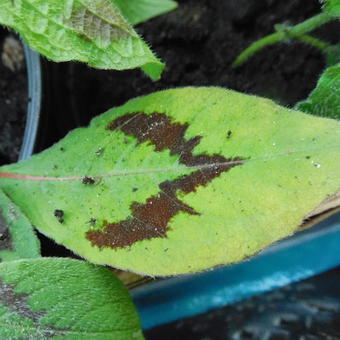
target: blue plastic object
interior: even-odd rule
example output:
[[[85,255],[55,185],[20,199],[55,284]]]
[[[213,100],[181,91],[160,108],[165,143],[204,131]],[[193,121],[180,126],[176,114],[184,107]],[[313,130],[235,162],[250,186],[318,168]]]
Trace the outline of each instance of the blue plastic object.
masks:
[[[292,237],[280,242],[264,251],[259,255],[248,261],[233,265],[194,275],[188,275],[160,280],[141,287],[135,288],[132,292],[133,299],[137,306],[144,330],[145,329],[194,315],[241,300],[250,296],[280,287],[296,281],[304,279],[340,265],[340,214],[339,212],[311,229],[300,233]]]

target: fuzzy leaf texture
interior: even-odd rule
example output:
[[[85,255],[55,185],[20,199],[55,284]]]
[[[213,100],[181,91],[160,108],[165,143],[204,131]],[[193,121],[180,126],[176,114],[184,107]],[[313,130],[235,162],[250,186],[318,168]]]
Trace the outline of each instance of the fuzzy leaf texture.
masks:
[[[169,12],[177,7],[177,2],[170,0],[128,0],[130,1],[122,0],[114,0],[115,4],[119,7],[125,18],[133,25],[135,25],[148,20],[156,16]]]
[[[340,121],[316,117],[281,107],[269,100],[218,88],[195,88],[189,87],[158,92],[134,99],[94,119],[89,127],[76,129],[64,139],[46,151],[20,163],[2,167],[0,171],[11,175],[0,174],[0,186],[25,213],[40,231],[94,263],[105,264],[139,273],[158,276],[195,272],[219,265],[241,261],[276,241],[298,231],[306,216],[324,200],[340,190]],[[56,209],[63,212],[62,220],[54,216]],[[9,178],[14,174],[21,175],[21,179]]]
[[[33,339],[37,340],[54,339],[76,340],[81,339],[110,340],[120,340],[143,339],[138,317],[132,302],[125,288],[119,280],[107,269],[81,261],[57,258],[40,258],[42,259],[12,261],[0,264],[0,339]]]
[[[84,62],[95,68],[123,70],[140,67],[153,79],[158,79],[164,67],[163,63],[154,55],[146,44],[137,34],[112,0],[1,0],[0,5],[0,23],[10,27],[17,31],[31,47],[50,59],[58,62],[74,60]]]
[[[323,6],[323,10],[329,14],[335,17],[340,17],[340,0],[326,0],[324,5]]]
[[[39,242],[29,221],[22,213],[18,207],[10,200],[4,192],[0,188],[0,262],[14,260],[22,258],[35,258],[40,257],[40,247]]]
[[[304,101],[297,104],[297,109],[314,115],[333,118],[340,119],[340,64],[336,65],[328,68],[321,76],[316,87],[312,92],[308,98]]]

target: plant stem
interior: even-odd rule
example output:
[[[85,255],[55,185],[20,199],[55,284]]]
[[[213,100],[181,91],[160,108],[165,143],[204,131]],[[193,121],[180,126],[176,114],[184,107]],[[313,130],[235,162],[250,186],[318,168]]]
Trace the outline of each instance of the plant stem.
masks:
[[[284,40],[288,38],[300,38],[305,35],[305,33],[309,32],[326,23],[334,18],[326,13],[321,13],[308,19],[303,22],[292,27],[288,27],[277,32],[269,35],[253,43],[240,54],[235,60],[231,66],[239,66],[249,59],[253,55],[265,47],[276,43]],[[313,38],[312,45],[315,46],[316,41],[314,41],[318,39]],[[319,40],[317,43],[318,47],[320,47]],[[308,38],[308,44],[312,41]],[[324,49],[324,46],[321,48]]]
[[[295,38],[304,42],[316,48],[317,48],[326,54],[332,49],[332,45],[322,40],[316,38],[312,36],[305,34],[295,37]]]

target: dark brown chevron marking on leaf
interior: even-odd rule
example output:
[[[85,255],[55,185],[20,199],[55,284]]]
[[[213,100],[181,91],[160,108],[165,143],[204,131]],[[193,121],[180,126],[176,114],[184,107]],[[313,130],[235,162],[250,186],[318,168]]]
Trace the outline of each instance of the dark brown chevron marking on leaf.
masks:
[[[105,222],[103,230],[89,231],[85,234],[94,246],[117,248],[130,246],[136,242],[159,237],[164,238],[170,228],[169,223],[173,217],[182,211],[191,215],[201,215],[177,197],[177,190],[187,194],[195,191],[200,186],[205,186],[222,173],[227,171],[234,167],[243,163],[241,158],[228,159],[220,155],[193,155],[193,150],[200,142],[203,137],[197,136],[185,141],[185,133],[190,125],[172,122],[167,115],[159,113],[147,114],[139,112],[125,115],[116,119],[108,125],[107,130],[119,130],[130,136],[135,137],[139,143],[148,142],[152,144],[157,152],[169,149],[172,155],[179,155],[179,162],[189,167],[198,166],[204,166],[188,175],[181,176],[177,179],[160,183],[160,193],[147,199],[144,204],[134,202],[131,206],[132,217],[117,223],[111,223]]]

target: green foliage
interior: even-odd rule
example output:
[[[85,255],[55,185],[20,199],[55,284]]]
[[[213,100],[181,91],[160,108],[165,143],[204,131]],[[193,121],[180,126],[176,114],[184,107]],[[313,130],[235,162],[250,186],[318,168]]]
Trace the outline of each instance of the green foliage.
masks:
[[[163,14],[172,10],[177,7],[177,2],[170,0],[128,0],[130,1],[122,0],[114,0],[115,3],[119,8],[125,17],[129,22],[133,25],[146,21],[158,15]]]
[[[324,6],[323,5],[323,10],[329,14],[335,17],[340,17],[340,0],[326,0]]]
[[[340,64],[336,65],[328,68],[321,76],[318,82],[317,86],[312,92],[306,101],[301,102],[297,104],[296,109],[318,116],[340,119]]]
[[[82,339],[109,340],[120,340],[143,339],[137,314],[126,290],[118,279],[108,270],[102,267],[98,267],[85,262],[67,259],[41,258],[42,259],[13,261],[0,264],[0,339],[30,339],[41,340],[49,338],[75,340]]]
[[[241,261],[274,242],[298,230],[305,217],[325,199],[340,189],[340,168],[339,151],[340,123],[334,120],[316,117],[281,107],[268,100],[218,88],[184,88],[159,92],[143,97],[137,98],[94,119],[89,127],[75,130],[52,148],[25,161],[0,168],[0,171],[15,173],[18,178],[7,178],[0,172],[0,186],[42,232],[90,261],[150,275],[168,275],[199,271],[218,265]],[[55,216],[55,209],[63,211],[63,220]]]
[[[0,188],[0,262],[19,259],[22,258],[36,258],[40,256],[40,247],[39,242],[28,219],[24,216],[20,210],[7,196]]]
[[[110,0],[1,0],[0,5],[0,23],[10,27],[19,32],[32,48],[54,61],[66,61],[73,60],[85,62],[94,67],[104,69],[113,69],[120,70],[140,67],[153,79],[158,79],[164,67],[163,63],[156,58],[142,39],[137,34],[114,3]],[[129,5],[121,8],[126,9],[128,17],[132,15]],[[140,20],[153,14],[145,13],[145,17],[134,18]]]

